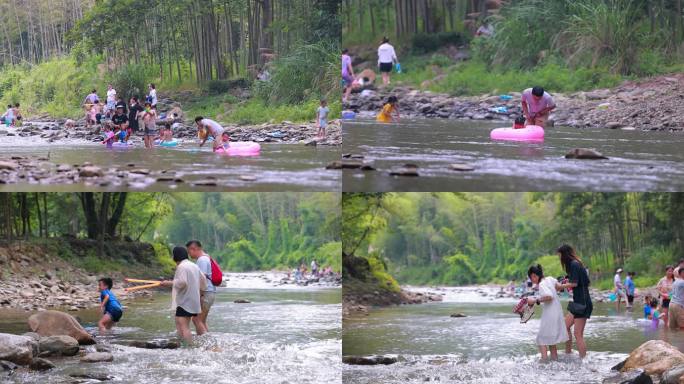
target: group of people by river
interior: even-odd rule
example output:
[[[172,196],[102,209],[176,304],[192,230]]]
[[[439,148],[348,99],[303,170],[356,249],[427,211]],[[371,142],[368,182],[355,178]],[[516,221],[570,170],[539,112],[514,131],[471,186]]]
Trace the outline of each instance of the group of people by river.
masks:
[[[592,316],[593,306],[589,291],[590,279],[588,270],[571,246],[563,245],[557,249],[561,265],[567,276],[561,280],[545,275],[541,264],[528,268],[528,278],[534,288],[534,294],[522,299],[529,306],[539,305],[543,308],[536,342],[540,351],[542,361],[547,360],[549,351],[551,360],[557,359],[557,344],[565,343],[565,353],[572,353],[572,343],[574,337],[580,357],[584,358],[588,350],[584,338],[584,331],[587,321]],[[660,279],[655,288],[656,294],[647,294],[643,295],[644,309],[643,317],[657,328],[661,320],[668,329],[675,330],[684,330],[684,258],[675,266],[666,266],[665,276]],[[618,268],[614,277],[614,290],[611,295],[611,299],[615,298],[618,311],[620,300],[624,296],[628,309],[632,307],[637,292],[634,280],[635,272],[629,272],[623,283],[621,276],[623,272],[622,268]],[[564,315],[560,300],[559,292],[572,291],[572,298],[567,307],[567,313]]]
[[[215,263],[207,253],[203,250],[201,242],[197,240],[191,240],[186,243],[185,247],[181,246],[173,247],[172,256],[176,266],[174,279],[161,281],[159,285],[163,287],[169,287],[172,291],[172,302],[171,307],[175,315],[175,324],[178,334],[186,343],[191,344],[193,339],[190,324],[194,324],[197,335],[203,335],[209,331],[207,320],[211,308],[214,303],[216,294],[216,286],[211,282],[216,280],[212,274],[216,267]],[[123,317],[123,309],[117,298],[111,291],[113,283],[111,278],[106,277],[99,280],[100,298],[100,304],[103,315],[98,324],[101,335],[112,328]]]

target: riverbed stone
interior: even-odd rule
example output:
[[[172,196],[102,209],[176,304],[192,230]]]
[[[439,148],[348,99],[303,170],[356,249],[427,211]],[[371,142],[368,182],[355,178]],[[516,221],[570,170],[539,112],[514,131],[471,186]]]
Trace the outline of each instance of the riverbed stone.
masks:
[[[684,381],[684,365],[680,365],[670,369],[663,373],[662,377],[661,384],[678,384]]]
[[[69,356],[73,356],[77,354],[79,350],[79,343],[75,338],[65,335],[55,335],[41,338],[39,342],[39,351],[42,356],[58,355]]]
[[[602,381],[603,384],[653,384],[653,380],[649,375],[645,373],[643,369],[636,369],[625,372],[616,373]]]
[[[111,353],[105,352],[92,352],[94,353],[89,353],[84,356],[79,360],[82,362],[88,363],[105,362],[109,362],[113,361],[113,356]]]
[[[246,299],[237,299],[233,301],[235,302],[233,303],[243,304],[247,303],[251,303],[252,302]]]
[[[0,360],[5,360],[20,365],[26,365],[31,362],[33,355],[33,349],[32,344],[36,342],[30,337],[4,333],[0,333]]]
[[[609,159],[599,152],[592,149],[576,148],[566,153],[565,158],[568,159]]]
[[[450,315],[450,317],[455,318],[463,318],[468,317],[465,314],[461,313],[454,313]]]
[[[449,167],[450,170],[465,172],[472,171],[474,170],[474,167],[470,166],[466,164],[450,164]]]
[[[17,169],[18,165],[17,163],[10,161],[1,161],[0,159],[0,170],[8,170],[13,171]]]
[[[162,339],[155,339],[146,341],[142,340],[130,340],[121,342],[121,344],[129,346],[138,348],[153,349],[176,349],[180,347],[180,343],[176,340]]]
[[[680,352],[677,348],[666,342],[661,340],[651,340],[644,343],[631,352],[624,365],[621,371],[624,372],[636,369],[643,369],[649,375],[660,375],[670,369],[684,364],[684,353]]]
[[[419,176],[418,170],[418,166],[414,164],[405,164],[402,166],[393,168],[390,172],[390,176],[415,177]]]
[[[55,364],[53,363],[49,360],[44,358],[38,357],[37,357],[32,360],[30,367],[33,370],[41,371],[48,370],[54,368],[55,368]]]
[[[49,310],[36,313],[29,317],[28,322],[29,328],[33,331],[44,337],[58,335],[67,335],[72,337],[78,341],[81,345],[95,344],[93,337],[89,334],[84,329],[73,316],[56,310]]]
[[[82,177],[100,177],[104,176],[104,173],[100,167],[89,165],[82,167],[79,172],[79,176]]]
[[[343,363],[351,365],[390,365],[395,363],[398,361],[398,357],[383,356],[343,356]]]

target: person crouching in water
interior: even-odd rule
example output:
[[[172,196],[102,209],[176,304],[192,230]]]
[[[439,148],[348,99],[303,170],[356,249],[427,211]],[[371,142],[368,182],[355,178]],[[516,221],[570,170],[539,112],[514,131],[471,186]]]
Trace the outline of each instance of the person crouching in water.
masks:
[[[108,330],[109,330],[121,319],[123,312],[121,305],[111,290],[113,286],[112,278],[106,277],[100,279],[98,282],[98,286],[100,293],[100,307],[103,315],[98,324],[100,335],[104,334]]]
[[[536,125],[544,128],[551,111],[556,108],[553,98],[539,86],[535,86],[535,87],[524,90],[522,94],[522,108],[526,121],[525,125]]]
[[[399,111],[397,106],[398,100],[396,96],[390,96],[380,112],[377,116],[376,121],[386,123],[393,122],[399,122]]]
[[[556,279],[552,277],[545,277],[541,265],[533,266],[528,269],[528,276],[533,284],[537,284],[539,288],[538,296],[528,298],[528,305],[542,305],[543,309],[536,341],[540,351],[542,361],[547,361],[547,346],[550,350],[551,360],[558,360],[557,349],[557,344],[565,342],[569,340],[561,305],[557,292],[561,286]]]

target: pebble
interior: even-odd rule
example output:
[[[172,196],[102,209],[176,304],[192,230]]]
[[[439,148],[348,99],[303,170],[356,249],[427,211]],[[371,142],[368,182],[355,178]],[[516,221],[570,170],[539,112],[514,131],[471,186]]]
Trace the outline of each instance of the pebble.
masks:
[[[473,167],[465,164],[450,164],[449,168],[450,170],[459,171],[473,171],[474,169]]]

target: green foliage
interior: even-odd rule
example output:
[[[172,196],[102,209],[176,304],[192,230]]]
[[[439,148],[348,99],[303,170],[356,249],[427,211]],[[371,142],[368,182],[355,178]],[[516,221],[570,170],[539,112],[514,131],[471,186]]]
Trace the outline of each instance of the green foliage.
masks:
[[[148,90],[147,86],[154,75],[153,69],[140,64],[128,64],[118,69],[110,74],[110,81],[115,89],[117,90],[117,96],[122,96],[126,101],[133,96],[137,96],[142,100],[144,100],[144,95],[146,95]]]
[[[460,32],[441,32],[437,33],[421,33],[413,35],[411,41],[411,50],[416,54],[423,54],[435,51],[445,46],[452,45],[457,46],[465,44],[469,41],[469,38],[464,34]]]
[[[307,100],[324,97],[332,99],[341,93],[341,87],[339,78],[338,45],[325,42],[319,42],[299,46],[288,54],[278,57],[269,67],[271,77],[270,81],[256,83],[255,88],[257,96],[268,104],[280,105],[287,104],[297,104]]]
[[[260,100],[252,99],[244,103],[240,104],[224,115],[223,119],[227,122],[239,124],[249,124],[276,123],[286,121],[302,122],[315,120],[316,111],[320,104],[320,99],[311,99],[298,104],[290,105],[282,105],[266,103]],[[341,113],[341,102],[338,98],[329,102],[330,114],[331,118],[339,117]],[[211,116],[211,112],[207,115]]]
[[[401,289],[397,281],[386,271],[386,267],[383,261],[378,258],[378,257],[371,255],[368,259],[370,267],[370,271],[372,275],[378,283],[377,285],[381,288],[391,292],[399,292]]]
[[[660,193],[474,193],[454,194],[393,193],[389,194],[343,194],[343,245],[345,252],[382,261],[399,282],[414,284],[442,284],[453,285],[496,282],[524,279],[530,265],[542,264],[546,275],[557,277],[565,275],[554,249],[566,242],[574,247],[595,280],[594,286],[601,287],[610,283],[614,270],[619,267],[636,272],[639,284],[650,283],[663,274],[664,266],[674,263],[683,250],[677,239],[684,231],[681,215],[684,211],[684,195]]]
[[[208,81],[203,83],[203,88],[207,91],[209,95],[217,95],[229,92],[232,88],[237,87],[243,87],[245,88],[249,86],[249,82],[245,79],[239,79],[235,80],[214,80]]]

